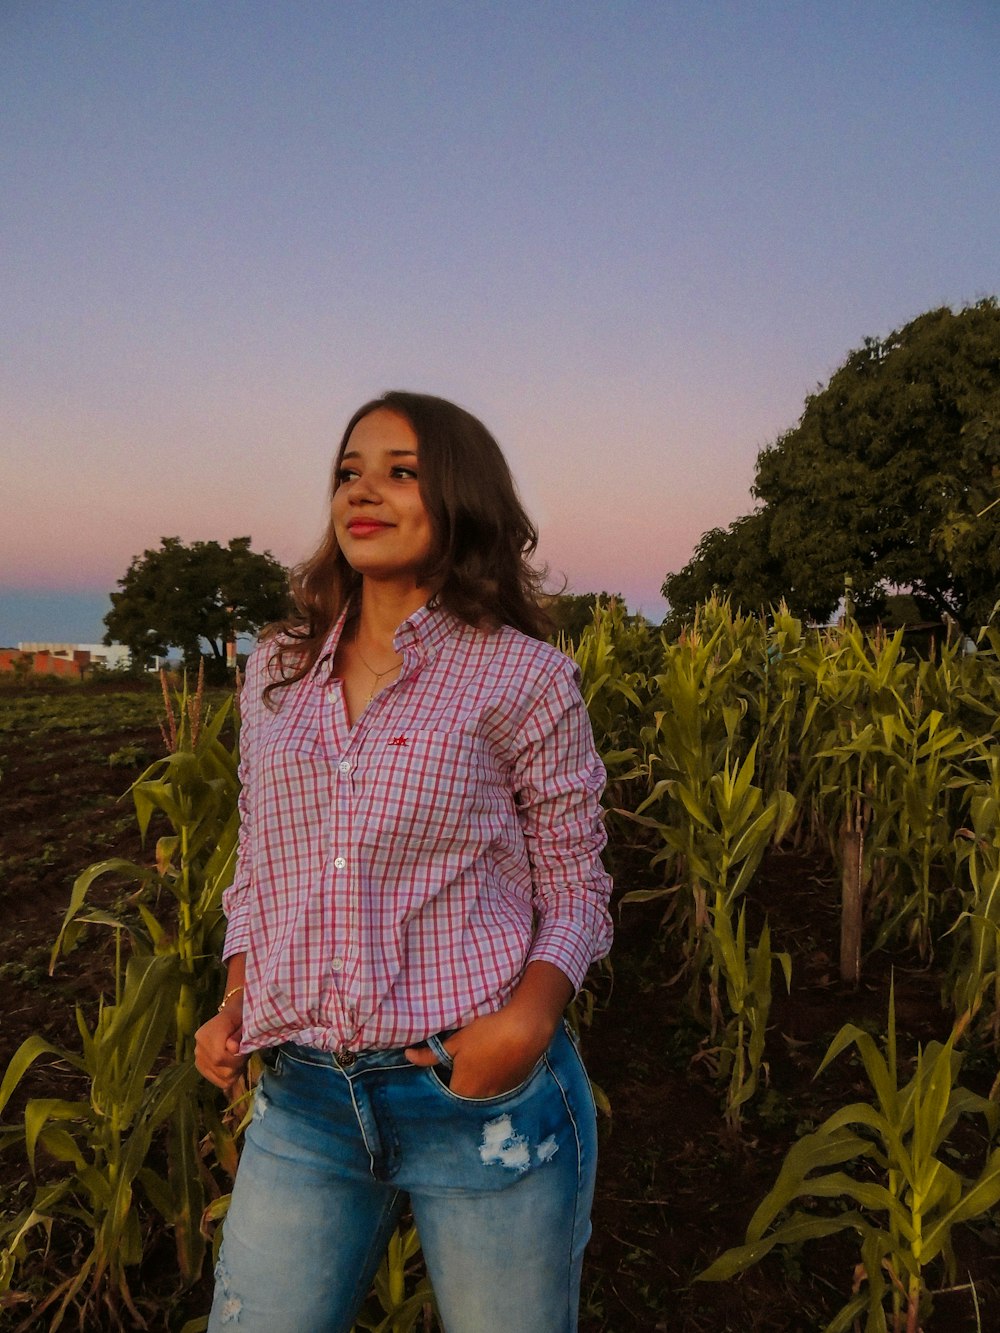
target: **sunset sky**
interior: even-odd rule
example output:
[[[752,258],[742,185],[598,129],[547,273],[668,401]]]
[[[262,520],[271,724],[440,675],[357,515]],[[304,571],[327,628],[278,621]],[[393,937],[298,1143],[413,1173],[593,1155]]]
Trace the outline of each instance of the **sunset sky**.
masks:
[[[446,395],[480,415],[500,439],[541,530],[543,558],[575,591],[608,588],[659,619],[663,575],[685,563],[702,533],[747,511],[756,452],[797,421],[805,399],[867,335],[885,333],[935,305],[960,305],[1000,291],[1000,97],[997,79],[1000,9],[994,2],[753,3],[422,0],[210,0],[4,0],[0,13],[3,118],[0,124],[0,496],[0,646],[28,639],[98,639],[108,594],[135,554],[173,534],[186,541],[244,535],[288,564],[305,556],[323,526],[330,452],[358,403],[393,386]]]

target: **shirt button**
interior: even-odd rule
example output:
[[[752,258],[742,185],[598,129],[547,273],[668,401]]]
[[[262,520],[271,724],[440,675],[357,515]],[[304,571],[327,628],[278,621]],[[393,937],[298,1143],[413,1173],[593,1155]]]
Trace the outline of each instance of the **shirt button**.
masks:
[[[346,774],[350,773],[352,765],[351,765],[350,761],[345,760],[340,762],[339,766],[339,770],[342,774]]]
[[[333,958],[331,962],[331,967],[334,972],[339,972],[343,970],[344,964],[344,959],[338,956]]]
[[[335,857],[334,864],[335,868],[340,869],[344,868],[347,863],[346,859],[342,856]]]

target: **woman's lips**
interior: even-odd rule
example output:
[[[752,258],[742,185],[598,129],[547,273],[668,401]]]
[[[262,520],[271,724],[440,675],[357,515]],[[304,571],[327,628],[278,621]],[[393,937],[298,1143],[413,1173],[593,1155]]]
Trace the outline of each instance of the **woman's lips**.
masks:
[[[361,537],[374,534],[388,529],[389,524],[384,523],[373,520],[358,520],[348,524],[348,530],[351,535]]]

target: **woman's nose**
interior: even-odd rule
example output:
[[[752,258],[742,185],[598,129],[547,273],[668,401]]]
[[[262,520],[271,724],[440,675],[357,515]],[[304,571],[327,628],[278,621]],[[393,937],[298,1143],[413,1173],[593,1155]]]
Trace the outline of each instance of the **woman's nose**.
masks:
[[[372,478],[362,475],[356,479],[351,487],[349,495],[350,504],[358,504],[376,502],[381,498],[377,485]]]

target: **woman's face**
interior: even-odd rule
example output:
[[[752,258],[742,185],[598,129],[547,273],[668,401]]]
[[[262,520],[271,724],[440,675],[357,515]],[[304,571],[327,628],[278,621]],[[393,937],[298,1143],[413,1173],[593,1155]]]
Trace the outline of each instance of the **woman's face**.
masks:
[[[380,581],[400,581],[417,587],[417,571],[426,564],[434,549],[434,532],[418,484],[418,439],[407,419],[390,410],[379,408],[367,414],[354,426],[340,461],[332,504],[333,521],[339,546],[349,564],[364,577]]]

